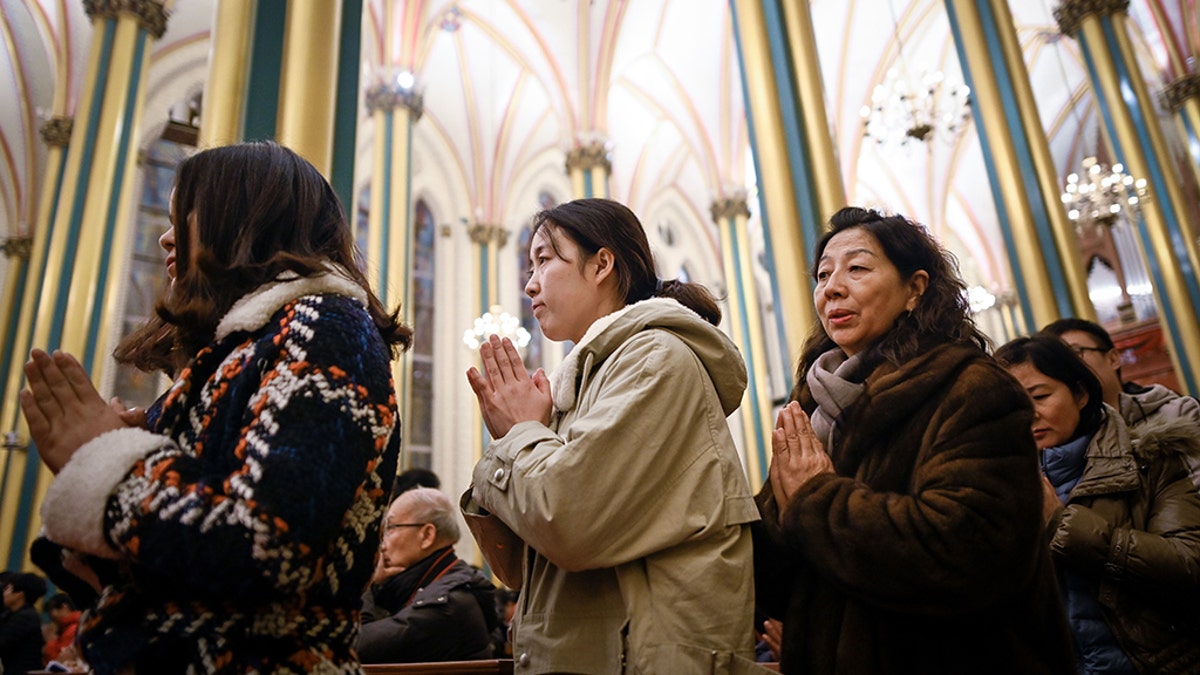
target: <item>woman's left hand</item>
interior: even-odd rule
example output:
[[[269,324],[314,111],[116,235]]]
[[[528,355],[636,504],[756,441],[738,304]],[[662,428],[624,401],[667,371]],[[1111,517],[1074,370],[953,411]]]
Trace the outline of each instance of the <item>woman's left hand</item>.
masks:
[[[774,497],[781,517],[798,489],[804,482],[817,475],[834,472],[832,461],[815,435],[808,417],[797,402],[793,401],[781,409],[772,436],[773,459],[769,471],[769,479]]]
[[[132,426],[113,407],[106,403],[92,384],[86,371],[73,356],[57,350],[52,356],[43,351],[35,349],[24,367],[28,388],[20,392],[20,403],[33,441],[42,460],[53,473],[57,474],[83,444],[105,432]]]
[[[516,424],[525,421],[538,421],[548,426],[551,418],[552,404],[549,381],[543,370],[539,368],[531,379],[516,349],[510,340],[493,335],[480,346],[480,355],[485,375],[472,366],[467,373],[468,380],[477,397],[483,419],[493,440],[501,438]]]

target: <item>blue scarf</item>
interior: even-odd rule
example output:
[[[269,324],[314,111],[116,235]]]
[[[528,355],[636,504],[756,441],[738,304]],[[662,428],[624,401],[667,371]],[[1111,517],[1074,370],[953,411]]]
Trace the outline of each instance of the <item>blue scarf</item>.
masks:
[[[1054,487],[1057,495],[1063,503],[1067,503],[1070,493],[1082,477],[1086,463],[1086,451],[1094,434],[1083,436],[1059,446],[1044,449],[1041,454],[1042,470]]]

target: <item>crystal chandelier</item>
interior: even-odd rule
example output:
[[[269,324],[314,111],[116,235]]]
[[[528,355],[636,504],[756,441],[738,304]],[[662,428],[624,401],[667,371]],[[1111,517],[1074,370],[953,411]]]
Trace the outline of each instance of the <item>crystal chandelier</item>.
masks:
[[[1110,168],[1098,162],[1097,157],[1087,157],[1082,162],[1081,173],[1071,173],[1067,178],[1067,183],[1061,197],[1069,218],[1075,223],[1077,229],[1087,226],[1113,226],[1122,212],[1127,210],[1131,215],[1136,214],[1139,204],[1147,192],[1147,180],[1135,179],[1124,172],[1124,168],[1119,162]]]
[[[894,67],[889,69],[883,82],[873,89],[870,105],[863,106],[860,112],[864,125],[864,136],[879,145],[896,145],[906,147],[915,142],[928,142],[935,136],[951,141],[963,130],[971,118],[970,101],[970,87],[948,81],[941,71],[926,71],[915,87],[900,69]]]
[[[521,324],[520,320],[502,309],[499,305],[492,305],[487,312],[474,320],[473,328],[466,330],[463,336],[463,340],[467,347],[473,350],[477,348],[492,335],[497,335],[502,338],[508,337],[518,349],[523,349],[528,345],[531,339],[531,335]]]

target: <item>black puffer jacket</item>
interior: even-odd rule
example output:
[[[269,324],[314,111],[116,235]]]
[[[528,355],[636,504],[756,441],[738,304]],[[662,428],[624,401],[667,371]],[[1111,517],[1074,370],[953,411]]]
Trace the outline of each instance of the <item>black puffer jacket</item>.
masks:
[[[1106,407],[1106,417],[1088,447],[1085,471],[1066,503],[1050,521],[1052,556],[1056,565],[1095,582],[1105,619],[1136,668],[1145,673],[1200,673],[1200,542],[1200,499],[1181,457],[1200,451],[1200,430],[1194,424],[1178,421],[1142,426],[1133,436],[1116,412]]]

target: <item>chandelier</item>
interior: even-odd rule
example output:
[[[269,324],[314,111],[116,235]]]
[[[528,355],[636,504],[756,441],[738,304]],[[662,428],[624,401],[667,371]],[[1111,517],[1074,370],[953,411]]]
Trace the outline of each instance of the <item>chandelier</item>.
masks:
[[[1075,223],[1078,231],[1086,225],[1113,227],[1122,211],[1128,211],[1131,217],[1137,212],[1140,203],[1147,193],[1147,180],[1135,179],[1124,172],[1124,168],[1119,162],[1110,168],[1099,162],[1095,156],[1083,159],[1081,172],[1069,174],[1061,200],[1066,207],[1069,219]]]
[[[949,82],[941,71],[926,71],[915,86],[900,69],[894,67],[889,69],[883,82],[873,89],[870,105],[864,105],[860,112],[864,125],[864,136],[879,145],[898,145],[904,148],[916,142],[928,142],[935,136],[951,142],[971,119],[970,100],[970,88],[964,84]]]
[[[497,335],[502,338],[509,338],[518,349],[523,349],[530,343],[531,335],[521,324],[520,320],[502,309],[499,305],[492,305],[487,312],[474,320],[473,327],[465,331],[463,337],[464,345],[473,350],[477,348],[492,335]]]

